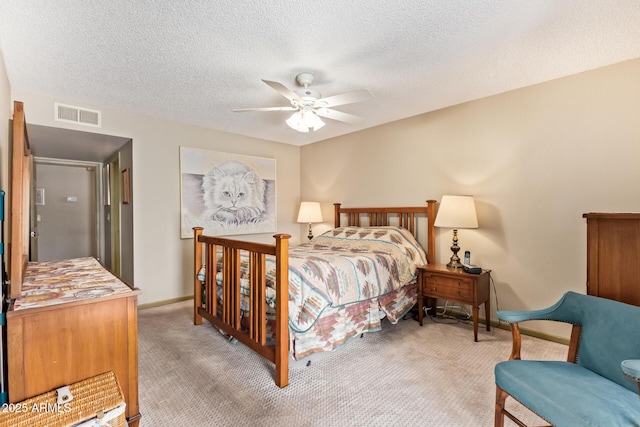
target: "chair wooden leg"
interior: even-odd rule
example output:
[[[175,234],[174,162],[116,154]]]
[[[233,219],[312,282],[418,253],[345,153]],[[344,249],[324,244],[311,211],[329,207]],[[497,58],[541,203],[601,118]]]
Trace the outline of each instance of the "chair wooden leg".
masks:
[[[504,427],[504,414],[505,416],[504,410],[506,398],[510,395],[503,390],[498,386],[496,386],[496,397],[495,410],[494,427]]]

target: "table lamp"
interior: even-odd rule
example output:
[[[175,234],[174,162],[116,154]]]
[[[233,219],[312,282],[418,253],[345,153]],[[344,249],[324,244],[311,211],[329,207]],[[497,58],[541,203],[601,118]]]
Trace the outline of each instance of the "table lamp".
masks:
[[[465,228],[478,228],[478,226],[474,200],[472,196],[462,196],[446,195],[442,197],[434,225],[437,227],[453,229],[453,242],[451,248],[453,254],[447,267],[456,268],[461,268],[460,259],[457,254],[460,249],[458,243],[457,230]]]
[[[298,216],[297,221],[299,223],[309,223],[308,239],[310,240],[313,238],[312,229],[312,223],[318,223],[323,222],[320,203],[318,202],[301,202]]]

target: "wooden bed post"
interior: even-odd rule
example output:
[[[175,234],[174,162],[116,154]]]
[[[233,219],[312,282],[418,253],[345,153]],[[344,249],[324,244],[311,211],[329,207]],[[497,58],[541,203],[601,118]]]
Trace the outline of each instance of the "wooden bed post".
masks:
[[[277,234],[273,236],[275,238],[276,264],[276,299],[275,366],[275,383],[281,388],[288,386],[288,359],[289,355],[288,304],[289,299],[288,290],[288,251],[290,234]]]
[[[340,227],[340,209],[341,203],[334,203],[334,228],[336,228]]]
[[[428,244],[427,251],[427,260],[429,264],[435,263],[436,259],[435,254],[436,254],[435,233],[435,219],[436,215],[435,210],[436,200],[427,200],[427,219],[428,223],[427,230],[427,240]]]
[[[203,284],[197,277],[199,272],[202,267],[202,244],[198,241],[203,232],[203,227],[194,227],[194,303],[194,325],[202,325],[202,316],[198,313],[198,309],[202,306],[202,292]]]

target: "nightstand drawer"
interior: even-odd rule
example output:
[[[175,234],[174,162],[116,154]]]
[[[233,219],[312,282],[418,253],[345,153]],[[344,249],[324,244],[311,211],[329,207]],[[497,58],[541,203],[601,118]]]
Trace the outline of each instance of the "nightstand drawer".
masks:
[[[464,289],[471,291],[473,288],[473,281],[465,278],[460,278],[447,276],[437,275],[427,275],[425,279],[427,286],[443,286]]]
[[[463,286],[450,286],[438,285],[433,283],[427,282],[423,292],[430,297],[439,297],[443,299],[450,299],[468,301],[473,301],[473,287]]]

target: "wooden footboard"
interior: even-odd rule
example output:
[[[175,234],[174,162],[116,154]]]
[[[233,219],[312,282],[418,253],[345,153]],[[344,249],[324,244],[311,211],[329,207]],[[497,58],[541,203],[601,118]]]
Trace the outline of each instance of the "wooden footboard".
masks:
[[[203,317],[225,333],[230,335],[275,364],[275,382],[280,388],[288,385],[288,346],[289,342],[288,319],[288,240],[291,236],[286,234],[275,234],[275,244],[266,244],[228,239],[202,235],[203,227],[194,227],[194,324],[201,325]],[[276,283],[275,345],[267,345],[266,333],[267,329],[266,308],[266,275],[265,260],[267,255],[275,256],[276,263],[275,279]],[[241,301],[241,252],[248,253],[249,271],[250,319],[248,327],[242,328],[240,307]],[[216,295],[216,272],[218,248],[222,255],[222,297],[220,308]],[[205,267],[205,284],[198,279],[198,274],[203,266]]]

